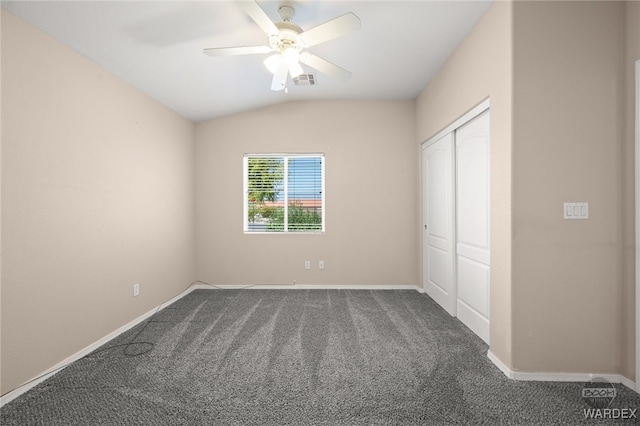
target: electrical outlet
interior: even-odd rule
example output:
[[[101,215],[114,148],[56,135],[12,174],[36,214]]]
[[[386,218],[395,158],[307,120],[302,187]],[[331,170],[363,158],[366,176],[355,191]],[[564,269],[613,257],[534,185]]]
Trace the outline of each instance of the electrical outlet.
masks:
[[[318,264],[318,268],[322,270],[323,268],[324,270],[325,264],[323,260],[319,260]]]
[[[139,296],[140,292],[140,287],[138,283],[137,283],[133,285],[133,296],[135,297]]]
[[[311,262],[308,260],[306,260],[304,265],[306,270],[310,270],[311,268]]]

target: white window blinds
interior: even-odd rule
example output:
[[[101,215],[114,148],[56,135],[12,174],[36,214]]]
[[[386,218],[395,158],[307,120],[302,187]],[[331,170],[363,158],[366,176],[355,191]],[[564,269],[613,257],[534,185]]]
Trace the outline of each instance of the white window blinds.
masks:
[[[249,233],[260,232],[274,233],[289,232],[306,232],[319,233],[324,232],[325,207],[324,202],[324,156],[320,154],[299,154],[283,155],[247,154],[244,158],[244,231]]]

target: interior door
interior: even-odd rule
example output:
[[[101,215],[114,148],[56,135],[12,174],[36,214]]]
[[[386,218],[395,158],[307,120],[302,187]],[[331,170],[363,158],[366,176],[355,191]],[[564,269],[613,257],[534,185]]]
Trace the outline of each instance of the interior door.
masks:
[[[490,267],[489,226],[490,222],[489,211],[489,132],[490,128],[489,111],[487,110],[459,128],[455,131],[456,185],[456,257],[457,315],[460,320],[489,344],[489,299]]]
[[[444,308],[451,315],[456,315],[456,296],[454,275],[453,233],[453,134],[449,134],[422,149],[423,190],[423,287],[427,294]]]

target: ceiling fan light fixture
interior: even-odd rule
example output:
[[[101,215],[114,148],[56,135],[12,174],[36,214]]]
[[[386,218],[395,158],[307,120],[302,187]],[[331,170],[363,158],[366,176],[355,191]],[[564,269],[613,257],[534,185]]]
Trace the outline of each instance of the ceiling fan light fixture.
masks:
[[[286,65],[292,78],[294,78],[304,73],[304,71],[299,63],[300,57],[300,53],[295,47],[287,47],[280,53],[274,54],[266,58],[263,62],[266,68],[273,74],[277,73],[283,65]]]
[[[282,54],[282,58],[287,65],[290,73],[291,77],[294,78],[300,75],[304,72],[299,62],[300,58],[300,54],[299,50],[293,47],[289,47],[284,50]]]
[[[304,71],[299,63],[300,62],[289,63],[288,66],[289,72],[292,78],[296,78],[304,73]]]
[[[282,65],[283,63],[283,59],[281,55],[277,54],[273,54],[265,59],[263,63],[268,70],[273,74],[275,74]]]
[[[287,47],[282,51],[282,56],[285,61],[289,65],[293,64],[298,62],[300,58],[300,52],[294,47]]]

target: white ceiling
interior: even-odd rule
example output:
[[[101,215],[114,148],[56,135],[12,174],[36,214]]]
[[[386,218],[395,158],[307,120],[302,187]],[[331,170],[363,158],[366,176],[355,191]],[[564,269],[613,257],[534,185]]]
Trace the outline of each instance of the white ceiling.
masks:
[[[291,100],[336,99],[415,99],[490,6],[492,1],[287,1],[297,9],[293,21],[306,30],[348,12],[354,12],[362,21],[361,31],[309,48],[309,51],[351,71],[353,75],[349,81],[334,80],[303,65],[304,71],[316,73],[317,86],[299,87],[288,83],[288,93],[270,91],[271,75],[261,62],[267,55],[212,57],[203,54],[203,48],[268,44],[266,36],[236,2],[227,1],[2,1],[2,6],[185,117],[196,122],[241,111]],[[259,1],[259,4],[274,21],[280,20],[277,10],[281,2]]]

